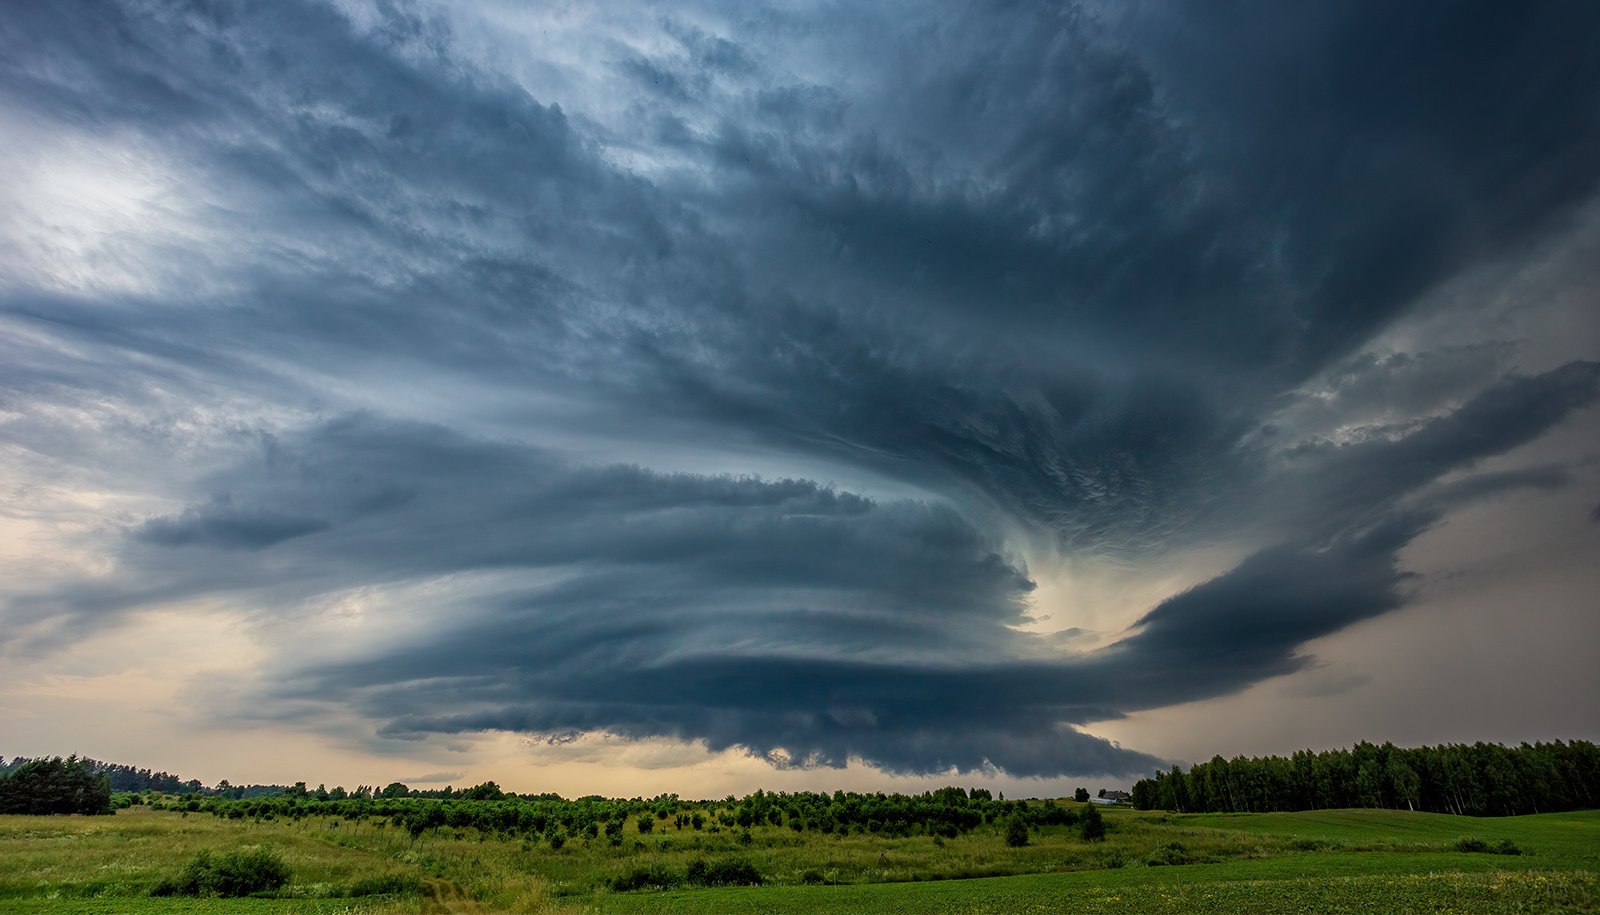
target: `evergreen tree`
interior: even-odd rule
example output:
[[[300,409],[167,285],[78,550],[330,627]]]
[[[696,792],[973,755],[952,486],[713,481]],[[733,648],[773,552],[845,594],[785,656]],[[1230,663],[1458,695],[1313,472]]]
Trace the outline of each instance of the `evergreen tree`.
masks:
[[[0,814],[108,814],[112,812],[110,780],[106,775],[94,772],[89,764],[74,755],[64,760],[60,757],[29,760],[0,777]]]

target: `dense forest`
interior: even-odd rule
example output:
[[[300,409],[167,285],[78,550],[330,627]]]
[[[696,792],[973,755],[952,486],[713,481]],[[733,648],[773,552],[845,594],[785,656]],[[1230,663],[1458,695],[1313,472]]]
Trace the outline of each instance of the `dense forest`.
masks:
[[[1587,741],[1555,742],[1508,747],[1484,743],[1400,748],[1363,742],[1353,748],[1320,752],[1300,751],[1290,756],[1216,758],[1185,771],[1178,767],[1135,783],[1132,794],[1135,807],[1186,812],[1259,812],[1341,808],[1386,808],[1480,816],[1512,815],[1563,811],[1600,806],[1600,747]]]

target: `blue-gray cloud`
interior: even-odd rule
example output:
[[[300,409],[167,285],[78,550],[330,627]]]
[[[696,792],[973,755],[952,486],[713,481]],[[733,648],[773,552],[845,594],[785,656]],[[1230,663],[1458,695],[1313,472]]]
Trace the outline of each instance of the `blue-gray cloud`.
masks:
[[[1594,361],[1519,372],[1517,342],[1487,323],[1470,342],[1389,352],[1373,341],[1471,268],[1525,257],[1576,219],[1600,178],[1600,9],[1578,4],[1349,4],[1100,10],[1061,4],[902,4],[857,8],[692,4],[641,21],[650,41],[626,41],[609,19],[573,34],[588,62],[510,64],[469,5],[194,2],[17,3],[0,24],[0,111],[45,155],[105,147],[109,161],[144,162],[169,189],[149,228],[110,228],[130,253],[88,263],[24,230],[31,259],[0,291],[8,433],[37,463],[89,490],[138,492],[162,503],[86,534],[115,572],[7,595],[12,648],[33,651],[138,610],[219,593],[270,615],[352,588],[509,574],[494,594],[444,598],[425,638],[312,665],[283,662],[281,702],[348,701],[390,738],[490,728],[667,735],[828,765],[855,755],[900,772],[997,765],[1018,774],[1137,771],[1155,762],[1077,729],[1127,712],[1224,694],[1304,666],[1303,643],[1404,605],[1411,584],[1399,552],[1457,506],[1497,493],[1573,484],[1561,462],[1477,471],[1590,408],[1599,382]],[[1146,563],[1219,538],[1251,546],[1237,568],[1157,605],[1114,645],[1082,657],[1021,629],[1031,591],[1017,535],[1067,555]],[[759,455],[767,478],[653,469],[656,454]],[[821,467],[882,484],[892,497],[816,483]],[[79,281],[98,266],[135,280]]]
[[[1301,644],[1403,605],[1407,595],[1398,552],[1456,505],[1513,488],[1562,486],[1560,468],[1480,474],[1437,486],[1443,474],[1530,440],[1598,396],[1600,366],[1573,364],[1534,378],[1512,377],[1396,442],[1362,442],[1321,455],[1318,473],[1338,484],[1307,495],[1321,523],[1300,525],[1300,538],[1261,550],[1229,572],[1154,607],[1127,637],[1095,653],[1062,657],[1041,638],[1018,630],[1033,583],[1001,547],[949,508],[917,502],[879,502],[805,482],[656,474],[634,467],[576,468],[526,446],[472,441],[436,427],[351,417],[267,443],[252,460],[211,476],[208,502],[130,529],[116,582],[35,598],[49,614],[126,612],[135,605],[232,592],[271,608],[346,589],[492,571],[554,574],[545,585],[513,587],[457,605],[441,596],[432,610],[449,621],[414,640],[276,672],[281,684],[251,698],[257,714],[279,705],[300,717],[308,705],[354,705],[388,739],[477,730],[584,731],[699,739],[714,748],[741,747],[786,764],[841,764],[855,756],[896,772],[999,767],[1018,775],[1145,771],[1157,760],[1086,735],[1075,727],[1142,709],[1222,695],[1305,666]],[[1305,486],[1292,472],[1269,490]]]

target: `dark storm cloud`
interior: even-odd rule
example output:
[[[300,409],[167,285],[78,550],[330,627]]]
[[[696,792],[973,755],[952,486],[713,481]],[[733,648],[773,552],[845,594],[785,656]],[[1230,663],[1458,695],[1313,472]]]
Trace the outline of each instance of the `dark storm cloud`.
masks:
[[[853,755],[890,770],[921,772],[998,766],[1015,775],[1057,774],[1067,759],[1078,771],[1144,772],[1157,760],[1088,736],[1072,727],[1142,709],[1208,698],[1306,667],[1302,644],[1403,605],[1408,592],[1397,554],[1453,506],[1509,489],[1563,485],[1559,467],[1483,474],[1432,486],[1445,473],[1527,441],[1595,399],[1600,366],[1576,363],[1541,376],[1508,379],[1401,440],[1348,446],[1323,457],[1320,470],[1340,486],[1321,495],[1322,525],[1303,525],[1302,539],[1261,550],[1227,573],[1159,604],[1124,639],[1098,652],[1061,659],[1041,638],[1016,631],[1032,581],[953,511],[914,503],[878,503],[804,482],[661,475],[630,467],[574,468],[527,448],[467,441],[438,428],[351,418],[266,447],[259,460],[208,480],[219,492],[209,503],[134,528],[124,563],[163,583],[162,600],[233,589],[273,607],[357,583],[391,583],[485,570],[556,570],[560,581],[434,608],[452,624],[382,650],[278,672],[287,685],[268,692],[293,718],[334,697],[375,721],[385,739],[492,729],[546,733],[594,730],[703,740],[712,748],[742,747],[784,764],[842,764]],[[1383,494],[1361,490],[1371,467],[1421,469],[1382,477]],[[314,509],[334,521],[309,531],[290,524]],[[193,555],[198,549],[230,552],[224,568]],[[245,536],[258,550],[255,563],[236,552]],[[1355,511],[1341,497],[1351,487],[1365,496]],[[131,571],[117,593],[133,593]]]
[[[1573,362],[1535,377],[1508,376],[1449,413],[1417,424],[1398,440],[1373,439],[1342,445],[1323,442],[1308,444],[1292,454],[1287,483],[1288,498],[1300,500],[1300,507],[1289,509],[1286,519],[1291,527],[1325,535],[1343,530],[1391,510],[1396,500],[1446,475],[1534,440],[1572,412],[1592,403],[1600,392],[1600,363]],[[1499,480],[1535,485],[1551,483],[1549,470],[1488,478],[1486,489],[1500,486]],[[1456,493],[1469,492],[1475,485],[1471,479],[1455,484]],[[1283,491],[1272,495],[1283,504]]]
[[[959,9],[930,14],[926,27],[938,54],[915,45],[865,59],[868,73],[895,89],[839,102],[839,91],[767,77],[684,111],[714,118],[701,147],[720,178],[687,208],[602,163],[561,112],[517,90],[447,67],[441,25],[392,10],[381,28],[364,35],[318,5],[200,16],[50,13],[83,28],[41,29],[90,70],[78,105],[99,121],[125,121],[132,110],[184,129],[194,157],[252,201],[291,196],[252,218],[252,234],[313,234],[319,250],[288,263],[256,262],[245,279],[250,301],[209,334],[267,333],[324,369],[382,354],[424,360],[442,371],[602,391],[638,410],[761,435],[937,485],[955,481],[1058,531],[1071,548],[1145,550],[1164,540],[1236,471],[1231,445],[1271,393],[1308,374],[1408,301],[1374,287],[1325,290],[1326,264],[1294,275],[1282,253],[1301,231],[1281,210],[1314,198],[1352,213],[1330,222],[1408,217],[1393,199],[1342,188],[1325,157],[1293,157],[1297,170],[1276,178],[1283,205],[1242,207],[1246,184],[1215,176],[1248,163],[1194,156],[1212,136],[1190,125],[1143,63],[1084,16],[1019,5],[1005,18]],[[1492,158],[1473,142],[1438,150],[1430,171],[1479,173],[1519,150],[1518,168],[1566,170],[1574,183],[1594,179],[1582,156],[1594,117],[1575,88],[1532,109],[1580,127],[1549,147],[1502,146]],[[160,79],[195,97],[168,110],[118,103],[119,86]],[[704,36],[677,26],[680,52],[650,66],[710,74]],[[1430,70],[1442,84],[1466,64],[1453,53],[1438,61],[1377,59],[1375,69]],[[888,22],[808,23],[849,43],[893,34]],[[1440,219],[1406,235],[1383,255],[1412,263],[1405,251],[1460,222]],[[748,229],[732,248],[699,228],[699,209]],[[1365,110],[1324,98],[1305,118],[1362,123]],[[1299,123],[1275,110],[1239,136],[1274,136]],[[776,93],[797,100],[775,118],[744,120]],[[1281,48],[1217,44],[1232,65]],[[1521,82],[1481,102],[1522,111]],[[1381,136],[1345,155],[1390,160]],[[1357,260],[1349,271],[1393,283],[1383,265]],[[247,75],[206,81],[219,55]],[[518,246],[500,251],[480,233],[509,232]],[[1562,67],[1526,50],[1533,73]],[[1480,251],[1467,245],[1433,280]],[[831,111],[813,130],[797,111]],[[1290,33],[1314,54],[1323,38]],[[265,37],[294,34],[275,55]],[[1406,102],[1432,118],[1432,97]],[[241,118],[257,140],[236,139]],[[603,320],[586,307],[607,300]]]
[[[50,470],[97,491],[148,489],[170,506],[105,525],[116,573],[13,595],[7,614],[13,647],[58,644],[124,613],[214,594],[287,620],[348,589],[506,575],[492,592],[438,597],[437,621],[414,639],[315,664],[281,662],[274,702],[350,704],[392,738],[487,729],[675,736],[801,763],[839,764],[853,754],[899,772],[999,766],[1017,774],[1142,771],[1155,761],[1075,729],[1132,711],[1220,695],[1304,666],[1303,643],[1404,605],[1411,583],[1398,552],[1457,505],[1498,492],[1566,485],[1560,464],[1459,476],[1537,438],[1596,399],[1596,363],[1516,374],[1516,343],[1485,327],[1480,342],[1404,354],[1373,348],[1372,338],[1470,266],[1531,251],[1594,194],[1600,164],[1600,6],[1356,3],[1093,10],[1036,3],[796,7],[689,4],[630,41],[601,18],[567,36],[590,63],[565,75],[497,70],[538,50],[473,52],[470,6],[291,3],[24,3],[0,19],[0,103],[34,134],[129,150],[179,187],[131,258],[141,283],[57,287],[21,276],[4,287],[6,428]],[[1069,554],[1144,563],[1212,539],[1251,542],[1239,567],[1160,603],[1115,645],[1082,657],[1020,629],[1033,582],[999,533],[1003,521]],[[665,473],[604,458],[576,462],[541,443],[576,441],[598,454],[757,447],[769,459],[865,471],[927,498],[875,499],[808,481]],[[172,469],[159,456],[185,436],[222,444]]]
[[[434,426],[396,424],[357,415],[287,439],[263,438],[248,460],[196,481],[212,493],[206,501],[174,515],[151,518],[129,529],[125,557],[129,577],[107,589],[76,589],[73,601],[107,610],[139,603],[137,581],[149,582],[149,594],[167,600],[179,589],[271,587],[287,562],[299,570],[285,591],[334,589],[355,581],[390,580],[476,569],[618,563],[648,563],[695,569],[730,586],[749,584],[856,588],[918,603],[923,613],[995,613],[993,593],[1030,589],[1027,577],[994,554],[986,539],[950,508],[901,503],[884,506],[807,481],[655,474],[629,466],[578,468],[526,447],[476,443]],[[258,568],[239,556],[219,565],[203,558],[207,551],[252,548],[265,557]],[[907,554],[876,569],[873,562],[899,550]],[[969,552],[974,562],[950,564],[951,557]]]
[[[1019,774],[1046,774],[1066,759],[1089,772],[1141,772],[1156,760],[1075,731],[1066,722],[1084,715],[1046,696],[1015,706],[1004,693],[1007,659],[1028,648],[1015,629],[1033,583],[983,535],[950,509],[909,502],[876,502],[804,482],[652,474],[634,467],[574,468],[528,448],[466,441],[439,428],[352,417],[289,440],[270,440],[255,461],[210,478],[216,496],[175,516],[153,518],[130,530],[117,584],[37,598],[49,634],[72,609],[89,628],[143,603],[233,593],[275,613],[341,589],[482,572],[553,572],[556,582],[434,609],[452,624],[368,659],[278,672],[287,684],[252,699],[256,714],[283,699],[296,710],[340,696],[383,725],[383,736],[502,728],[546,732],[601,729],[634,736],[697,738],[808,764],[843,764],[851,754],[900,771],[1000,766]]]
[[[1507,341],[1448,347],[1420,353],[1361,353],[1334,365],[1327,373],[1327,385],[1315,398],[1304,398],[1291,408],[1289,418],[1303,425],[1358,422],[1366,423],[1373,434],[1382,434],[1390,423],[1410,421],[1436,413],[1479,392],[1485,380],[1502,374],[1514,356],[1515,347]]]
[[[1241,472],[1233,445],[1274,396],[1319,371],[1402,312],[1424,290],[1505,246],[1526,245],[1591,193],[1600,156],[1593,56],[1546,54],[1541,34],[1600,34],[1593,11],[1543,6],[1533,22],[1454,5],[1388,19],[1385,9],[1352,7],[1328,27],[1219,37],[1172,52],[1192,69],[1259,72],[1289,59],[1312,75],[1301,103],[1274,95],[1282,80],[1253,93],[1231,81],[1216,91],[1239,94],[1239,110],[1212,111],[1230,97],[1196,96],[1179,73],[1168,81],[1082,13],[1015,3],[1004,17],[976,7],[944,7],[907,25],[893,13],[855,12],[840,53],[896,91],[849,98],[795,92],[777,120],[740,107],[702,137],[736,193],[717,194],[703,205],[745,227],[749,285],[786,304],[796,288],[816,291],[795,307],[764,306],[762,327],[735,320],[651,335],[634,357],[651,389],[675,392],[677,409],[696,409],[901,474],[951,477],[1058,531],[1069,548],[1141,551],[1165,540]],[[1465,394],[1499,373],[1489,345],[1475,367],[1466,354],[1419,355],[1415,399],[1454,383]],[[1375,373],[1401,374],[1403,356],[1345,375],[1352,401]],[[1544,146],[1507,134],[1501,125],[1524,116],[1537,121]],[[1348,99],[1339,94],[1339,73],[1362,60]],[[898,28],[917,36],[913,44],[879,46]],[[1401,86],[1376,104],[1374,86]],[[821,130],[800,113],[825,112]],[[1465,47],[1437,40],[1440,25]],[[708,349],[705,332],[727,334]]]
[[[1139,619],[1132,636],[1106,650],[1102,663],[1136,669],[1145,676],[1129,679],[1118,694],[1131,707],[1150,707],[1233,691],[1265,678],[1303,668],[1310,660],[1296,651],[1302,644],[1403,605],[1409,576],[1399,568],[1399,552],[1453,508],[1492,495],[1522,489],[1557,489],[1571,482],[1565,468],[1547,466],[1477,474],[1446,483],[1436,483],[1442,476],[1531,441],[1600,395],[1600,363],[1572,363],[1540,376],[1507,378],[1455,410],[1394,441],[1370,441],[1324,450],[1301,478],[1293,473],[1271,485],[1272,497],[1306,499],[1287,526],[1296,532],[1295,539],[1257,552],[1225,574],[1167,600]]]
[[[260,549],[293,538],[325,529],[329,522],[319,518],[284,515],[261,508],[239,511],[225,505],[197,510],[192,509],[175,518],[156,518],[143,523],[134,535],[140,539],[160,545],[177,546],[206,543],[226,548]]]

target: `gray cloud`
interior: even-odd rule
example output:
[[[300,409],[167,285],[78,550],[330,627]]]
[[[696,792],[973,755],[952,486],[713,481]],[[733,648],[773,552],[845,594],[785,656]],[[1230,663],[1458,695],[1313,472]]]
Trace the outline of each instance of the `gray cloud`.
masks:
[[[307,535],[328,528],[328,522],[320,518],[279,514],[266,509],[236,510],[225,503],[201,509],[190,509],[177,517],[149,519],[136,530],[134,536],[152,543],[169,546],[208,544],[226,548],[260,549],[296,537]]]
[[[577,468],[523,446],[476,442],[433,427],[353,417],[270,443],[258,460],[210,479],[219,495],[174,517],[156,518],[130,530],[125,577],[102,598],[105,613],[143,577],[161,601],[231,589],[269,608],[352,585],[410,581],[484,570],[557,571],[559,580],[433,610],[451,623],[384,650],[279,670],[284,685],[249,700],[300,717],[308,706],[354,704],[389,740],[474,730],[581,731],[701,739],[715,749],[739,746],[785,764],[842,764],[853,755],[892,771],[1000,768],[1017,775],[1143,771],[1157,760],[1094,738],[1073,727],[1135,711],[1221,695],[1306,666],[1300,645],[1402,605],[1408,594],[1398,552],[1455,505],[1509,489],[1563,485],[1558,467],[1486,474],[1432,486],[1446,472],[1533,438],[1597,396],[1595,366],[1574,364],[1534,378],[1511,378],[1401,440],[1347,446],[1324,457],[1320,472],[1340,485],[1324,492],[1321,526],[1306,525],[1301,539],[1262,549],[1229,572],[1159,604],[1124,639],[1093,654],[1061,657],[1053,641],[1017,631],[1032,581],[954,510],[911,502],[881,503],[804,482],[652,474],[635,467]],[[258,549],[221,567],[181,555],[196,550],[234,551],[242,545]],[[1384,493],[1362,489],[1372,467],[1423,469],[1384,477]],[[286,524],[312,505],[330,520],[309,531]],[[92,603],[82,591],[65,596],[77,608]],[[1352,488],[1364,496],[1353,510],[1344,496]]]
[[[1307,443],[1292,453],[1290,477],[1296,479],[1290,499],[1299,499],[1301,508],[1289,512],[1290,525],[1316,531],[1339,530],[1390,509],[1396,499],[1444,476],[1532,441],[1573,411],[1590,404],[1600,392],[1600,363],[1572,362],[1536,377],[1508,376],[1450,412],[1418,423],[1397,439],[1374,438],[1341,445],[1323,441]],[[1547,469],[1521,482],[1550,482]]]
[[[89,148],[168,189],[139,211],[149,226],[6,230],[22,251],[0,293],[6,430],[24,473],[145,500],[80,537],[116,571],[7,594],[10,650],[43,650],[113,619],[205,595],[226,595],[259,617],[304,614],[346,590],[501,576],[489,593],[442,594],[422,635],[308,664],[277,660],[260,708],[348,702],[391,739],[485,729],[679,736],[798,763],[838,764],[853,755],[898,772],[998,766],[1017,774],[1138,771],[1156,761],[1077,729],[1134,711],[1225,694],[1310,664],[1300,645],[1405,604],[1412,586],[1399,551],[1458,507],[1494,495],[1573,484],[1566,463],[1477,469],[1539,439],[1595,401],[1600,371],[1592,360],[1518,373],[1518,342],[1487,321],[1466,344],[1396,351],[1378,336],[1476,263],[1524,258],[1571,223],[1600,180],[1599,11],[1583,5],[1349,4],[1274,9],[925,4],[857,8],[691,4],[623,27],[597,12],[552,39],[500,34],[466,4],[22,3],[0,23],[0,110],[43,162]],[[1238,567],[1157,604],[1118,643],[1087,656],[1023,629],[1033,586],[1022,551],[1147,564],[1217,540],[1248,546]],[[6,190],[41,222],[80,187],[44,171]],[[767,478],[652,469],[671,452],[689,467],[759,461]],[[833,471],[866,484],[842,489],[813,481]]]

